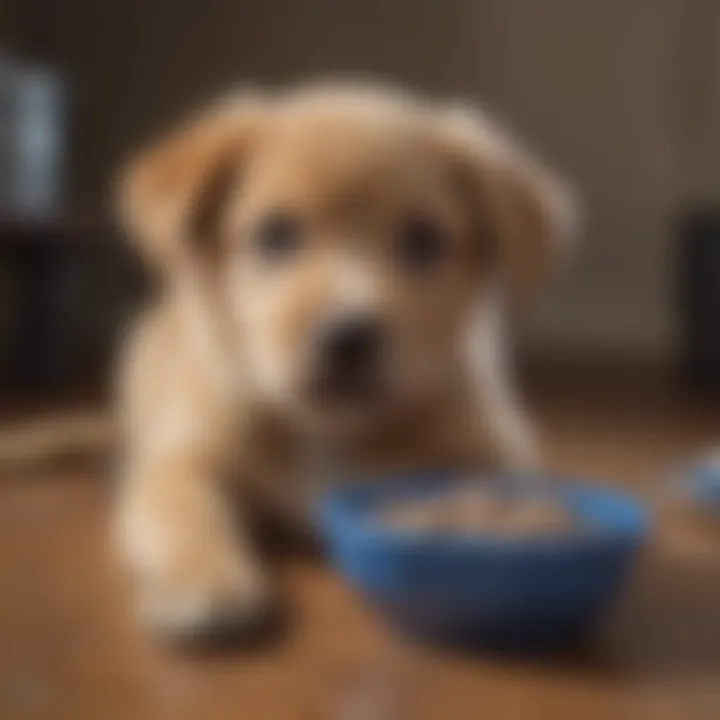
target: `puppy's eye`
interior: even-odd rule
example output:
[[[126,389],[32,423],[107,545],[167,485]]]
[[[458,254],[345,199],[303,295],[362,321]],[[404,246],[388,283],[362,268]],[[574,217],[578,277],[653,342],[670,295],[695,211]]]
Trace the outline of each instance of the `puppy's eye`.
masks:
[[[410,268],[424,268],[441,260],[445,252],[445,238],[442,229],[434,222],[428,218],[417,217],[409,219],[403,226],[397,239],[396,253],[399,261]]]
[[[285,213],[272,213],[262,220],[257,230],[255,241],[259,254],[266,259],[272,260],[284,258],[296,251],[300,241],[300,224],[294,217]]]

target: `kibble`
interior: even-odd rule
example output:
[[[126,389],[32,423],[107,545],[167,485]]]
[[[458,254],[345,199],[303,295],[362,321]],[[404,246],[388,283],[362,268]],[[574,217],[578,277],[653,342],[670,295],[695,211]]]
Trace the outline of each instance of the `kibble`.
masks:
[[[476,533],[512,537],[560,535],[570,532],[578,527],[577,520],[559,503],[548,496],[536,494],[525,495],[516,493],[504,494],[482,486],[462,486],[433,496],[399,500],[385,505],[378,513],[377,517],[381,522],[399,529],[416,532],[466,535]]]

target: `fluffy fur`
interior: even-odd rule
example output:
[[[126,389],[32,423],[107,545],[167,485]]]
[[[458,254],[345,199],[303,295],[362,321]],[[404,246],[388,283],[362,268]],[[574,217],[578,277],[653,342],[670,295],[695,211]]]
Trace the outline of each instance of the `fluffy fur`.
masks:
[[[507,371],[501,336],[505,301],[530,296],[546,275],[570,228],[570,208],[566,188],[487,118],[474,110],[440,107],[388,91],[357,87],[317,87],[270,96],[240,96],[217,104],[141,154],[124,173],[120,191],[121,217],[143,256],[156,272],[161,292],[136,324],[122,365],[121,404],[126,443],[118,521],[123,552],[137,578],[138,597],[148,620],[170,632],[197,631],[220,622],[252,623],[262,616],[269,602],[266,569],[253,544],[246,519],[260,499],[291,522],[299,523],[317,489],[343,471],[370,473],[428,467],[526,466],[534,461],[534,443]],[[332,311],[370,311],[385,323],[389,343],[381,366],[386,392],[382,403],[361,408],[320,406],[307,401],[301,386],[313,364],[312,345],[317,327]],[[443,228],[444,254],[436,265],[416,276],[396,264],[392,251],[397,229],[407,213],[420,210]],[[276,210],[291,210],[303,223],[302,245],[295,256],[275,267],[258,257],[254,241],[261,218]],[[225,497],[230,489],[240,492],[240,510]]]

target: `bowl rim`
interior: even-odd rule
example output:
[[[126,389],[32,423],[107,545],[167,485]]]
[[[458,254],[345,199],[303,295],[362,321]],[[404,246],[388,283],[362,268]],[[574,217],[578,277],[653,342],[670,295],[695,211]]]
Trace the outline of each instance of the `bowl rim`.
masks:
[[[320,524],[331,541],[339,539],[343,541],[434,552],[474,552],[491,551],[505,554],[562,553],[593,549],[635,546],[644,541],[649,533],[651,524],[650,508],[633,494],[604,483],[571,477],[521,473],[484,473],[487,477],[559,495],[566,502],[606,503],[611,506],[612,522],[605,523],[596,531],[540,536],[504,536],[493,533],[426,533],[389,526],[367,517],[372,508],[389,498],[436,492],[449,483],[458,483],[461,473],[444,470],[431,470],[418,473],[385,474],[364,480],[356,476],[328,491],[320,501]]]
[[[669,474],[667,483],[674,496],[680,496],[689,501],[700,509],[715,512],[720,511],[720,450],[715,450],[685,461],[673,468]]]

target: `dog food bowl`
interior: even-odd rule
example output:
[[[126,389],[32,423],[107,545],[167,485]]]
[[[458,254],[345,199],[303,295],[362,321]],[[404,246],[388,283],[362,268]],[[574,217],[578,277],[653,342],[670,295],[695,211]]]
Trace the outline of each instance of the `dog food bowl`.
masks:
[[[675,486],[675,490],[687,501],[691,503],[696,509],[713,516],[720,520],[720,449],[688,464],[678,473],[679,479]]]
[[[676,513],[675,517],[683,518],[698,530],[710,531],[715,535],[720,528],[720,449],[685,463],[671,473],[665,497],[666,507],[671,507]]]
[[[595,485],[568,483],[543,483],[578,523],[578,529],[560,535],[507,537],[477,532],[471,534],[433,533],[399,529],[377,520],[384,503],[449,491],[457,480],[448,474],[433,474],[376,479],[370,484],[352,484],[329,493],[321,503],[320,522],[332,562],[350,583],[400,630],[425,639],[474,648],[545,651],[566,646],[588,633],[619,593],[648,530],[647,512],[638,502],[620,492]],[[492,483],[505,483],[505,478],[493,478]]]

